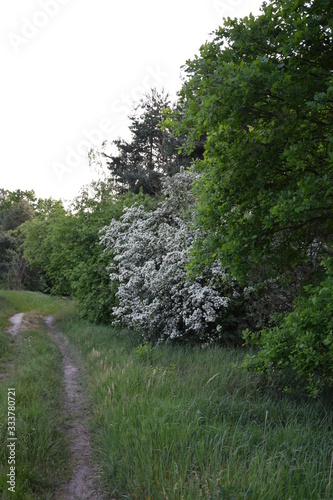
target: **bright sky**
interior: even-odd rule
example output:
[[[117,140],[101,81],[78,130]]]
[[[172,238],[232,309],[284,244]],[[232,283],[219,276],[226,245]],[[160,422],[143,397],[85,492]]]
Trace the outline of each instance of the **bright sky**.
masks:
[[[104,141],[128,136],[127,117],[133,103],[152,87],[165,88],[173,97],[180,88],[180,67],[197,53],[200,46],[221,23],[223,17],[243,17],[249,13],[258,14],[262,0],[170,0],[162,2],[157,0],[16,0],[0,2],[1,57],[0,130],[2,140],[0,152],[1,167],[0,187],[11,190],[20,189],[34,189],[37,196],[70,199],[77,195],[81,186],[89,182],[94,174],[89,167],[86,154],[89,144],[97,145]]]

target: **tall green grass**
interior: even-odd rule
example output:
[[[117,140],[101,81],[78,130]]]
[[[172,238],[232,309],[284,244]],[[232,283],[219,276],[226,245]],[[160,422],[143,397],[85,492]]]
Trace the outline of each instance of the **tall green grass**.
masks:
[[[147,499],[321,499],[333,498],[332,475],[332,400],[311,401],[274,393],[272,389],[265,387],[257,376],[233,368],[242,361],[243,352],[229,349],[197,348],[187,349],[165,345],[154,348],[140,346],[137,336],[126,331],[96,326],[78,320],[73,308],[67,307],[68,301],[33,294],[0,291],[0,332],[9,340],[5,328],[9,315],[22,311],[31,311],[49,314],[59,309],[57,325],[68,337],[72,345],[80,352],[86,368],[86,384],[91,406],[91,428],[96,458],[102,464],[110,498]],[[69,451],[64,432],[64,418],[62,407],[64,392],[60,354],[48,336],[44,327],[40,325],[28,331],[23,330],[15,339],[8,341],[11,368],[6,378],[0,382],[0,498],[44,499],[52,498],[53,492],[70,474]],[[7,419],[7,387],[16,388],[17,472],[15,497],[7,492],[8,452],[6,447]],[[0,360],[9,358],[5,352]]]
[[[8,365],[7,374],[0,382],[0,497],[4,499],[8,498],[23,499],[47,499],[52,497],[53,492],[68,476],[70,470],[69,461],[69,447],[64,434],[64,422],[63,405],[64,391],[61,354],[47,334],[46,329],[42,322],[34,328],[21,331],[13,340],[5,329],[10,315],[22,311],[34,311],[34,317],[38,313],[48,314],[59,309],[65,303],[59,299],[54,299],[38,294],[23,292],[0,292],[0,338],[5,339],[7,349],[0,354],[0,362]],[[15,414],[16,418],[16,485],[15,494],[8,491],[7,476],[9,469],[8,460],[9,454],[7,446],[7,408],[8,388],[15,388],[16,396]]]
[[[87,374],[87,389],[92,395],[92,413],[91,426],[96,454],[103,467],[105,480],[111,497],[134,499],[268,499],[318,499],[333,498],[333,489],[330,485],[330,470],[333,446],[332,419],[332,405],[330,401],[310,401],[277,394],[264,386],[258,377],[234,368],[242,359],[243,352],[229,349],[199,348],[186,349],[166,345],[154,348],[140,347],[135,336],[120,330],[93,326],[74,317],[69,312],[59,318],[58,325],[80,352],[85,362]]]

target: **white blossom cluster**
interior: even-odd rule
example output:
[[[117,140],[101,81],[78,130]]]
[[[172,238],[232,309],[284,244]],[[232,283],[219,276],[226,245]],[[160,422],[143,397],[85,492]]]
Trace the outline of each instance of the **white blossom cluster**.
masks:
[[[113,309],[117,322],[140,331],[145,337],[160,340],[175,339],[185,336],[192,336],[206,341],[210,336],[209,332],[214,326],[218,317],[227,308],[229,299],[221,294],[212,282],[218,276],[220,282],[226,278],[217,262],[210,271],[211,280],[206,281],[201,276],[193,280],[188,279],[186,269],[189,259],[189,251],[194,240],[201,235],[191,227],[194,201],[190,190],[194,175],[183,171],[164,182],[164,200],[159,202],[155,211],[145,211],[143,207],[136,205],[125,209],[120,221],[112,220],[110,226],[104,229],[101,242],[107,249],[111,249],[115,256],[110,268],[110,279],[118,283],[118,306]],[[221,328],[214,328],[218,333]]]

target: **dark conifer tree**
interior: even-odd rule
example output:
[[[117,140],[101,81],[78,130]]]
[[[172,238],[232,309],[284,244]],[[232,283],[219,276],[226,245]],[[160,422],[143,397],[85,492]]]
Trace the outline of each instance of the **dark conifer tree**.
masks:
[[[183,137],[175,137],[167,128],[162,129],[161,124],[163,120],[163,111],[170,107],[170,100],[166,93],[152,89],[150,93],[145,95],[134,108],[134,113],[128,117],[131,121],[130,129],[132,136],[130,141],[119,139],[112,141],[118,151],[117,155],[102,153],[106,160],[107,166],[115,180],[116,186],[120,194],[130,191],[136,194],[142,189],[143,193],[154,196],[161,191],[163,177],[172,176],[178,172],[181,166],[187,167],[198,152],[189,157],[179,153],[184,141]]]

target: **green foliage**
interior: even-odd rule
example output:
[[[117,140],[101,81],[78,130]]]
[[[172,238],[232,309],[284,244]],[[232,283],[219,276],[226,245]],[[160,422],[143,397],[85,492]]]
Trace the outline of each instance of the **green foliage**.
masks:
[[[107,166],[115,180],[118,192],[122,193],[130,191],[137,194],[142,190],[145,194],[154,196],[160,193],[162,186],[162,180],[167,176],[172,176],[179,171],[180,166],[185,166],[189,164],[189,159],[179,154],[181,139],[177,139],[168,129],[161,127],[163,112],[170,104],[168,95],[163,92],[159,93],[156,89],[152,89],[150,93],[140,100],[139,104],[134,107],[134,114],[129,117],[131,124],[129,128],[132,135],[130,142],[120,139],[115,140],[113,144],[118,150],[118,155],[103,153]]]
[[[135,355],[140,359],[145,362],[151,363],[151,364],[155,361],[158,356],[156,347],[153,346],[147,343],[140,345],[134,350]]]
[[[119,285],[110,281],[108,268],[113,257],[113,252],[103,249],[99,243],[100,239],[100,232],[105,225],[109,224],[111,219],[119,219],[125,207],[129,207],[137,201],[148,209],[156,204],[154,200],[140,192],[136,195],[130,192],[124,195],[114,196],[112,189],[108,182],[98,182],[92,186],[94,190],[86,196],[84,192],[74,206],[76,213],[74,214],[76,231],[79,239],[73,245],[74,249],[80,248],[81,254],[72,260],[71,282],[72,294],[77,301],[81,316],[98,323],[110,323],[113,318],[112,308],[117,304],[116,293]]]
[[[2,212],[3,217],[3,229],[6,231],[13,230],[17,228],[24,222],[28,220],[32,220],[34,217],[34,211],[32,207],[29,202],[23,199],[18,202],[13,203],[6,211]]]
[[[124,206],[130,206],[136,201],[148,207],[152,206],[155,202],[141,193],[137,195],[130,193],[118,197],[114,195],[112,182],[104,181],[98,181],[89,186],[73,203],[72,210],[65,210],[61,204],[54,205],[36,216],[34,220],[24,224],[21,229],[25,237],[23,245],[25,257],[31,266],[37,267],[45,277],[46,290],[54,294],[72,296],[77,299],[81,315],[99,323],[109,323],[112,319],[112,308],[116,302],[115,294],[118,287],[110,281],[107,268],[112,258],[112,250],[106,253],[99,244],[100,230],[113,219],[120,218]]]
[[[309,261],[309,248],[316,240],[328,245],[333,228],[332,151],[332,103],[333,82],[331,72],[331,43],[332,3],[326,0],[306,2],[277,0],[263,6],[262,14],[256,18],[252,16],[239,20],[225,20],[224,25],[216,31],[214,40],[201,48],[200,57],[188,62],[185,69],[188,76],[180,95],[185,107],[182,129],[189,130],[189,150],[201,134],[208,134],[204,160],[197,162],[196,169],[203,173],[197,184],[197,194],[199,205],[197,220],[208,232],[206,239],[197,246],[196,264],[218,257],[228,264],[235,275],[246,282],[249,273],[260,264],[263,278],[279,275],[293,266]]]
[[[180,93],[180,102],[184,110],[182,120],[175,114],[174,127],[181,133],[188,132],[187,151],[191,152],[200,136],[207,135],[204,158],[195,163],[194,170],[201,173],[195,187],[197,206],[196,225],[206,232],[206,237],[195,242],[190,272],[195,275],[216,258],[255,300],[248,308],[252,331],[263,330],[251,338],[259,347],[259,352],[250,363],[260,371],[270,371],[271,375],[291,372],[302,380],[312,395],[332,381],[331,327],[329,303],[330,278],[326,277],[321,263],[332,254],[333,212],[332,123],[333,119],[332,38],[333,3],[327,0],[312,0],[308,2],[273,0],[264,4],[260,15],[224,21],[224,25],[216,31],[214,39],[202,46],[199,56],[185,65],[187,77]],[[282,319],[277,326],[268,329],[268,319],[280,312]],[[294,300],[294,310],[289,312]]]
[[[36,199],[35,194],[33,190],[29,190],[23,191],[19,189],[14,191],[6,190],[0,187],[0,215],[4,211],[8,210],[13,204],[17,204],[23,200],[29,201],[31,205],[35,207]]]
[[[25,221],[33,219],[35,214],[34,209],[32,204],[35,199],[33,198],[33,192],[23,192],[19,190],[14,192],[6,191],[2,190],[0,198],[0,283],[9,288],[14,288],[19,289],[28,286],[32,287],[36,278],[29,268],[22,254],[20,247],[23,240],[19,228]],[[23,197],[27,194],[27,198]]]
[[[0,283],[4,288],[12,289],[45,290],[45,284],[43,278],[39,273],[39,268],[32,270],[23,255],[22,244],[24,240],[24,236],[21,230],[24,223],[28,221],[33,221],[36,215],[41,217],[45,216],[57,206],[61,205],[60,201],[55,201],[51,199],[37,199],[33,191],[20,191],[22,190],[10,191],[0,189]]]
[[[286,390],[304,390],[314,398],[323,388],[333,388],[333,272],[332,265],[324,281],[317,286],[309,285],[305,287],[305,293],[296,300],[294,308],[292,312],[284,316],[277,326],[264,329],[259,333],[252,335],[249,331],[245,332],[245,338],[247,342],[260,347],[259,352],[255,355],[247,355],[242,366],[266,374],[275,381],[280,378],[280,382],[284,385]]]
[[[69,295],[71,290],[69,270],[72,260],[72,254],[73,246],[69,247],[70,243],[74,240],[76,233],[74,220],[69,216],[67,216],[65,209],[59,204],[48,214],[42,214],[36,217],[31,221],[25,223],[21,228],[24,238],[23,246],[24,252],[24,256],[31,266],[35,268],[40,269],[45,277],[46,286],[45,290],[46,292],[50,287],[52,291],[60,295]]]

